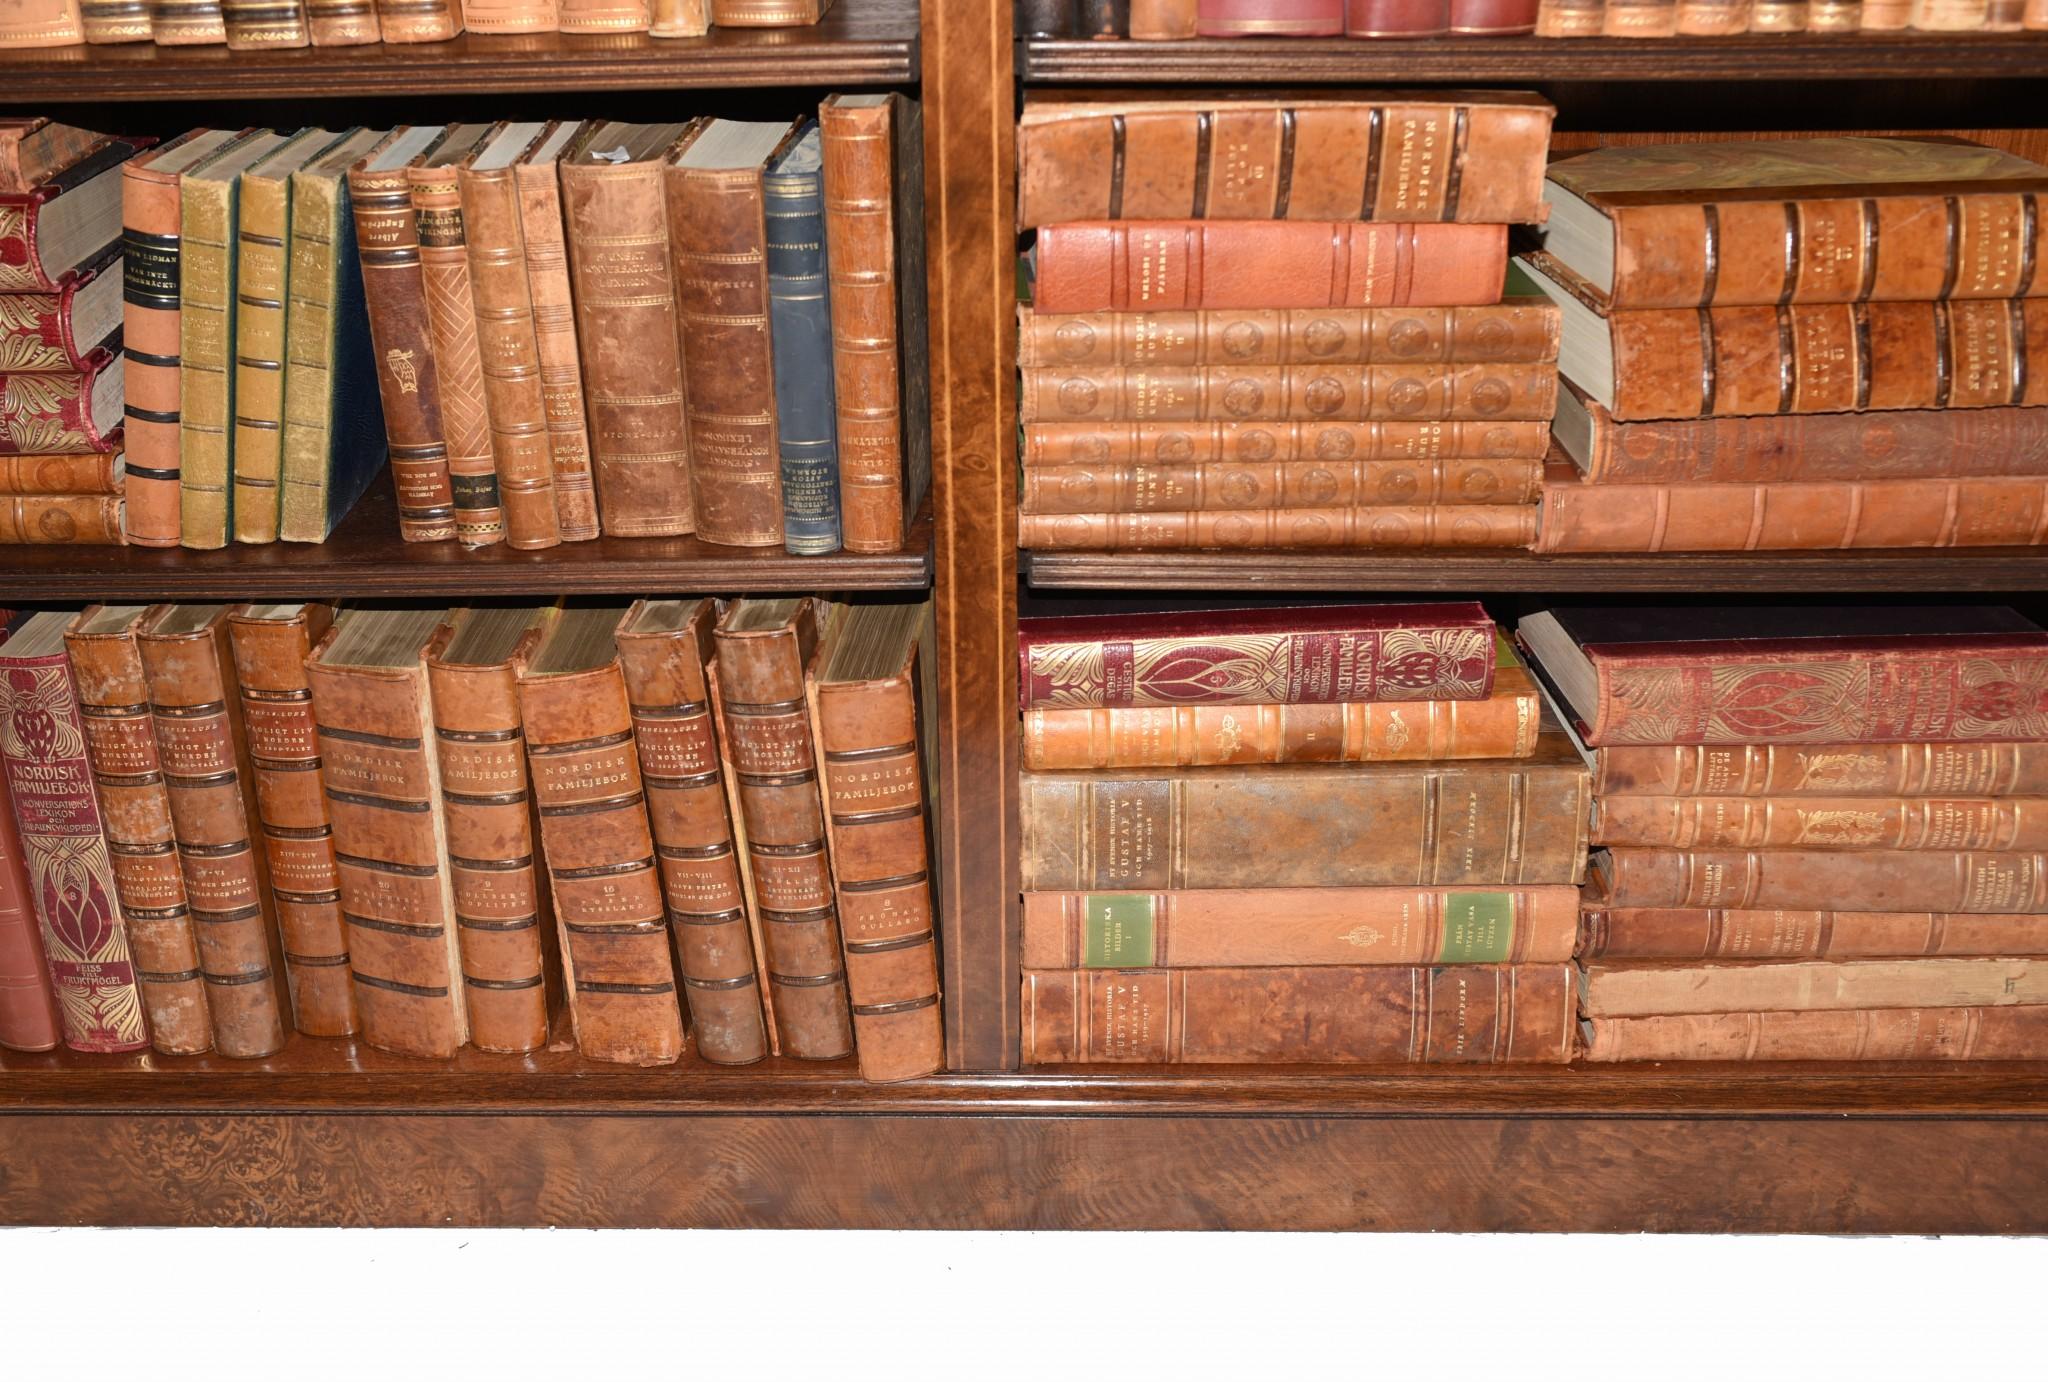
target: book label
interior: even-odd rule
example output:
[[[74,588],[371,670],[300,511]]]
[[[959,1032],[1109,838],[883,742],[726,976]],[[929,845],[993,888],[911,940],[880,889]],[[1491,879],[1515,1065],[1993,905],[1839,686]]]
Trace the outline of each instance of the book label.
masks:
[[[1085,938],[1083,965],[1089,968],[1119,968],[1146,967],[1154,964],[1155,897],[1148,895],[1114,894],[1089,894],[1085,902]]]
[[[1512,895],[1499,892],[1453,892],[1445,895],[1443,905],[1443,935],[1437,960],[1441,963],[1498,963],[1510,960],[1514,941],[1514,907]]]

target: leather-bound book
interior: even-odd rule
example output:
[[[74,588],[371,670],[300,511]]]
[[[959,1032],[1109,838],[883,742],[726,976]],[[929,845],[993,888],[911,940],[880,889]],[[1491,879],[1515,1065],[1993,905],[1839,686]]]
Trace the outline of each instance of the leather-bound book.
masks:
[[[761,1059],[769,1050],[759,974],[763,963],[749,911],[725,790],[723,768],[710,701],[710,663],[715,654],[712,631],[719,613],[713,600],[639,600],[621,617],[616,634],[659,869],[698,1054],[708,1061],[741,1065]]]
[[[2048,633],[2011,610],[1998,607],[1776,607],[1637,609],[1562,606],[1523,617],[1516,632],[1539,674],[1572,713],[1590,746],[1642,744],[2033,741],[2048,737],[2048,708],[2012,691],[2048,678]]]
[[[147,0],[82,0],[80,7],[81,25],[84,41],[93,44],[148,42],[152,36]]]
[[[1493,306],[1327,310],[1192,310],[1121,313],[1057,314],[1019,306],[1018,364],[1023,367],[1229,367],[1340,364],[1545,363],[1557,360],[1561,328],[1560,311],[1544,297],[1515,297]]]
[[[1146,464],[1175,468],[1223,462],[1252,464],[1400,460],[1437,464],[1450,457],[1538,462],[1549,451],[1550,425],[1544,421],[1499,422],[1235,423],[1146,422],[1115,424],[1048,422],[1025,426],[1020,459],[1024,466],[1081,466],[1117,469]]]
[[[710,0],[652,0],[649,31],[652,38],[696,37],[706,35],[710,26]]]
[[[1502,461],[1435,458],[1416,461],[1310,461],[1258,464],[1223,462],[1185,466],[1156,466],[1140,463],[1121,467],[1031,466],[1023,471],[1022,509],[1028,515],[1292,509],[1330,505],[1389,506],[1411,505],[1530,504],[1539,494],[1543,466],[1537,461]]]
[[[0,215],[8,220],[10,251],[0,262],[0,294],[58,293],[71,273],[106,259],[122,240],[122,165],[154,141],[119,137],[92,146],[76,160],[21,191],[0,192]]]
[[[1585,1059],[1596,1063],[1675,1060],[1756,1061],[2039,1060],[2048,1055],[2048,1007],[1944,1008],[1814,1012],[1794,1011],[1596,1019],[1586,1023]]]
[[[223,44],[227,40],[222,0],[148,0],[153,41],[160,46]]]
[[[1305,37],[1338,35],[1344,32],[1345,0],[1197,0],[1196,35],[1203,37]]]
[[[54,292],[10,294],[0,299],[0,366],[7,375],[75,373],[86,370],[96,355],[122,350],[124,272],[119,253],[68,274]]]
[[[702,124],[631,125],[609,122],[588,126],[559,162],[592,460],[603,530],[612,536],[671,536],[692,533],[691,463],[682,362],[663,193],[663,165],[673,145]]]
[[[88,495],[113,496],[121,494],[127,481],[124,455],[119,451],[70,455],[0,455],[0,495],[21,496],[83,497]]]
[[[578,1050],[590,1059],[641,1066],[673,1063],[687,1045],[669,934],[615,632],[623,607],[587,605],[562,612],[519,674],[518,691],[531,774],[562,949],[566,985]]]
[[[117,891],[87,755],[76,685],[64,651],[63,634],[74,615],[68,610],[51,610],[15,619],[0,650],[0,769],[4,769],[33,905],[61,1017],[64,1045],[85,1052],[137,1051],[149,1045],[143,1003],[117,901]]]
[[[761,182],[767,213],[767,264],[784,547],[795,555],[814,555],[837,551],[843,544],[841,465],[837,440],[832,310],[829,302],[821,139],[817,127],[808,120],[766,164]]]
[[[1579,925],[1579,894],[1576,888],[1554,886],[1514,889],[1387,888],[1304,888],[1191,890],[1172,892],[1034,892],[1023,895],[1021,961],[1026,970],[1310,966],[1561,963],[1572,959]]]
[[[0,772],[0,1047],[28,1052],[51,1050],[62,1041],[63,1030],[54,987],[32,901],[25,857],[4,772]]]
[[[1538,0],[1450,0],[1449,33],[1463,36],[1499,36],[1532,34],[1535,27]]]
[[[1802,32],[1806,27],[1808,0],[1752,0],[1748,32],[1754,33],[1773,33]]]
[[[148,681],[155,736],[211,1010],[215,1049],[225,1057],[254,1058],[277,1053],[293,1026],[290,995],[262,829],[228,633],[229,605],[178,604],[153,607],[136,626],[137,640]]]
[[[1035,302],[1040,310],[1057,313],[1186,309],[1378,307],[1484,305],[1500,300],[1506,265],[1506,228],[1502,225],[1420,225],[1354,222],[1099,221],[1062,223],[1040,229],[1033,253]]]
[[[324,129],[307,129],[297,135],[241,174],[241,203],[237,237],[237,297],[233,316],[235,369],[231,525],[234,541],[255,544],[275,542],[279,533],[290,282],[290,195],[292,174],[324,154],[340,136]]]
[[[2027,0],[2024,15],[2024,28],[2029,31],[2048,31],[2048,0]]]
[[[1078,35],[1077,0],[1016,0],[1015,29],[1017,37],[1072,38]],[[1191,24],[1194,0],[1176,0],[1188,7]],[[1135,4],[1145,0],[1134,0]]]
[[[533,796],[529,788],[518,691],[518,676],[554,614],[551,608],[513,607],[456,610],[423,650],[432,697],[453,899],[471,1041],[485,1051],[520,1053],[539,1050],[547,1043],[551,960],[547,908],[539,881]]]
[[[1806,30],[1813,33],[1833,33],[1856,32],[1861,28],[1861,0],[1809,0]]]
[[[1134,40],[1153,41],[1176,41],[1196,38],[1197,12],[1196,0],[1129,0],[1128,36]],[[1026,32],[1020,22],[1019,33]]]
[[[430,690],[420,653],[446,614],[432,608],[346,611],[315,648],[306,665],[319,739],[322,774],[333,827],[342,905],[362,1039],[374,1047],[409,1056],[447,1060],[469,1039],[440,788]]]
[[[1677,0],[1604,0],[1602,36],[1625,39],[1656,39],[1674,37],[1677,32]]]
[[[924,235],[921,217],[923,182],[921,106],[898,93],[829,96],[820,108],[837,439],[844,546],[854,552],[898,551],[930,481],[929,385]]]
[[[123,545],[123,503],[117,496],[81,495],[0,496],[0,544]]]
[[[651,0],[560,0],[560,28],[562,32],[574,34],[627,34],[648,32],[652,21]]]
[[[1686,795],[1795,797],[2048,796],[2048,743],[1852,743],[1785,744],[1747,743],[1728,745],[1615,746],[1594,752],[1595,789],[1600,795]]]
[[[125,401],[124,433],[127,458],[126,500],[129,541],[145,547],[176,547],[180,541],[180,306],[182,291],[179,178],[250,131],[193,130],[156,150],[132,158],[121,166],[121,195]]]
[[[227,44],[230,51],[302,48],[310,46],[311,40],[304,0],[221,0]]]
[[[1591,963],[1581,969],[1580,1006],[1587,1017],[1620,1017],[1732,1012],[2048,1005],[2048,966],[2027,958],[1921,957],[1906,959],[1728,961],[1701,963],[1662,961]]]
[[[1350,0],[1344,7],[1344,34],[1355,38],[1432,36],[1449,32],[1451,0]]]
[[[1428,95],[1365,92],[1345,100],[1282,101],[1273,98],[1091,102],[1031,95],[1018,127],[1019,228],[1040,228],[1066,222],[1216,220],[1541,222],[1544,218],[1542,179],[1554,109],[1534,94],[1446,91]]]
[[[479,34],[520,34],[555,32],[561,28],[560,0],[464,0],[464,19],[466,30]]]
[[[726,545],[758,547],[783,545],[784,493],[778,462],[776,368],[771,349],[767,232],[764,216],[763,167],[794,131],[787,123],[713,120],[679,148],[664,170],[668,246],[681,331],[691,451],[690,473],[696,534],[703,540]]]
[[[489,131],[484,124],[451,125],[435,143],[405,165],[419,241],[420,271],[431,339],[454,511],[455,538],[465,547],[486,547],[506,540],[505,520],[494,463],[459,187],[458,167]]]
[[[1121,970],[1026,970],[1023,975],[1022,1056],[1023,1064],[1112,1063],[1183,1064],[1335,1063],[1563,1064],[1571,1058],[1575,1028],[1570,966],[1532,965],[1153,969]]]
[[[2048,955],[2048,915],[1991,915],[1771,909],[1754,911],[1700,908],[1615,908],[1594,894],[1581,915],[1579,956],[1585,959],[1665,960],[1902,957],[1953,955],[1999,956]]]
[[[1535,33],[1537,37],[1569,39],[1599,37],[1604,27],[1604,0],[1540,0]]]
[[[1982,28],[1986,32],[2020,32],[2024,27],[2024,12],[2026,0],[1989,0]],[[1887,0],[1888,4],[1896,0]]]
[[[920,603],[849,606],[811,660],[807,683],[823,780],[828,836],[858,1059],[863,1079],[881,1083],[935,1073],[946,1064],[930,859],[930,805],[936,784],[934,765],[920,747],[920,730],[936,728],[935,635],[932,605]]]
[[[802,1058],[838,1058],[854,1050],[840,931],[829,864],[817,755],[805,703],[804,672],[822,638],[828,637],[837,607],[807,599],[747,599],[730,605],[716,626],[718,730],[736,785],[750,881],[765,939],[769,1001],[779,1053]]]
[[[372,0],[305,0],[310,34],[314,46],[355,46],[379,42],[381,37],[377,8]]]
[[[79,695],[86,750],[105,831],[123,930],[127,935],[153,1048],[165,1054],[199,1054],[213,1048],[213,1027],[196,923],[188,902],[164,775],[153,729],[149,685],[135,631],[147,610],[142,606],[92,606],[66,628],[64,643]]]
[[[1601,851],[1594,868],[1612,906],[1759,909],[1779,908],[2032,914],[2048,911],[2048,855],[2038,852],[1927,851],[1868,850],[1851,853],[1810,849],[1616,849]]]
[[[348,170],[382,140],[383,131],[358,129],[292,176],[289,293],[286,317],[285,391],[278,536],[286,542],[322,542],[384,469],[387,431],[379,387],[379,371],[365,304],[364,273],[356,242],[352,203],[346,182]]]
[[[454,504],[416,214],[412,203],[407,165],[441,138],[442,126],[396,128],[347,172],[370,333],[398,503],[400,536],[415,543],[455,538]]]
[[[111,136],[37,115],[0,118],[0,193],[27,193],[109,141]]]
[[[710,0],[712,21],[716,27],[793,27],[817,24],[835,0]]]
[[[120,449],[123,414],[123,372],[120,361],[106,350],[89,356],[82,371],[74,373],[21,376],[18,381],[0,374],[0,454],[59,453],[100,453]]]
[[[1026,550],[1063,551],[1230,549],[1303,550],[1307,549],[1526,548],[1534,546],[1538,534],[1537,509],[1523,505],[1367,506],[1145,513],[1023,514],[1019,521],[1019,547]]]
[[[384,43],[439,42],[463,33],[464,20],[461,0],[375,0],[381,38]]]
[[[1973,32],[1984,28],[1987,12],[1987,0],[1912,0],[1909,10],[1909,25],[1913,30],[1926,32]],[[1813,27],[1813,16],[1809,17],[1809,28]],[[1817,7],[1821,0],[1813,0]]]
[[[545,129],[544,123],[504,123],[495,126],[459,168],[461,207],[489,441],[508,546],[525,551],[553,547],[561,541],[547,419],[526,267],[514,163]]]
[[[313,602],[240,605],[230,612],[228,623],[259,818],[297,1028],[307,1036],[338,1037],[353,1035],[359,1026],[331,816],[326,796],[320,745],[306,669],[307,657],[333,623],[331,607]]]
[[[1022,370],[1018,415],[1025,425],[1040,421],[1146,422],[1151,421],[1207,421],[1545,420],[1555,411],[1558,371],[1549,364],[1301,365],[1272,366],[1046,367]]]
[[[559,534],[563,542],[591,541],[600,533],[582,379],[570,285],[557,160],[585,128],[580,121],[551,122],[515,165],[523,247],[546,420]]]
[[[1731,36],[1747,32],[1750,28],[1751,0],[1678,0],[1676,32],[1680,36]]]
[[[1078,31],[1080,36],[1093,39],[1115,39],[1124,37],[1128,26],[1128,0],[1077,0]]]
[[[1865,31],[1895,31],[1908,28],[1910,24],[1911,7],[1910,0],[1865,0],[1860,7],[1860,30]]]
[[[1807,797],[1789,798],[1630,795],[1602,798],[1596,805],[1592,840],[1599,845],[1673,848],[1724,847],[1824,849],[2030,850],[2048,848],[2048,800],[2020,798],[1949,798]]]

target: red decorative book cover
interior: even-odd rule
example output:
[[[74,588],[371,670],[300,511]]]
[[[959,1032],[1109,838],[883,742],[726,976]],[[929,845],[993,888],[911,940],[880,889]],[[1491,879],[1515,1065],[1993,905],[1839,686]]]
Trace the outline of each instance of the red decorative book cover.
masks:
[[[0,774],[0,1046],[26,1051],[49,1050],[61,1042],[62,1028],[39,928],[30,899],[29,884],[4,774]]]
[[[80,293],[96,281],[102,284],[96,294],[86,294],[89,303],[119,288],[122,262],[114,259],[67,276],[56,292],[0,294],[0,370],[9,373],[60,373],[85,371],[96,349],[106,344],[110,328],[121,325],[117,314],[103,314],[103,321],[88,310],[83,324],[79,321]],[[76,334],[78,327],[96,322],[94,339],[80,340]]]

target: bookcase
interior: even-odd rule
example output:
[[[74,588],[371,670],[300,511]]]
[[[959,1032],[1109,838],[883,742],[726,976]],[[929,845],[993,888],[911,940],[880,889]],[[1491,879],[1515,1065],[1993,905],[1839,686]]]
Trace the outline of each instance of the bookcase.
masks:
[[[848,1062],[623,1070],[556,1053],[423,1064],[337,1042],[298,1039],[273,1059],[0,1056],[0,1223],[36,1223],[1914,1232],[2048,1231],[2048,1066],[1750,1066],[1301,1071],[1017,1070],[1015,625],[1021,600],[1101,592],[1220,599],[1264,592],[1465,593],[1509,604],[1535,594],[1997,597],[2038,610],[2048,586],[2048,550],[1573,558],[1507,553],[1020,554],[1015,550],[1014,125],[1020,83],[1145,92],[1434,84],[1541,89],[1560,106],[1559,130],[2025,128],[2048,110],[2048,35],[1762,36],[1665,42],[1494,40],[1013,43],[1009,0],[845,0],[807,31],[718,31],[706,40],[459,39],[447,44],[255,54],[149,47],[0,53],[0,95],[16,111],[141,102],[163,126],[337,117],[415,119],[451,108],[543,115],[752,108],[788,86],[791,105],[824,89],[905,88],[924,100],[935,478],[929,511],[900,555],[794,558],[666,540],[606,541],[534,554],[409,547],[398,541],[388,489],[374,492],[325,547],[309,550],[0,549],[0,602],[352,596],[453,602],[482,595],[932,589],[939,617],[940,901],[963,941],[944,956],[950,1074],[898,1086],[863,1085]]]

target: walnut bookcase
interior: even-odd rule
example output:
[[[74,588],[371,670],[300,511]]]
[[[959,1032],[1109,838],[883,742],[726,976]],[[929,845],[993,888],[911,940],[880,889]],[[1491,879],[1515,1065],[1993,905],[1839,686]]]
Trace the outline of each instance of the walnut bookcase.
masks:
[[[443,45],[287,53],[99,48],[0,53],[0,82],[14,111],[117,99],[161,108],[166,126],[233,119],[276,97],[461,99],[479,116],[596,114],[672,90],[801,87],[914,86],[925,101],[935,476],[930,514],[904,555],[800,560],[675,542],[616,542],[482,559],[399,544],[387,494],[373,494],[326,546],[200,553],[0,548],[0,603],[344,595],[455,601],[480,595],[920,588],[932,584],[940,616],[942,902],[968,940],[946,959],[952,1075],[894,1087],[862,1085],[849,1062],[624,1071],[553,1051],[527,1060],[470,1053],[443,1067],[300,1037],[269,1061],[0,1054],[0,1222],[13,1223],[1705,1230],[1872,1232],[2048,1231],[2048,1066],[1783,1067],[1019,1072],[1015,1067],[1015,631],[1021,567],[1035,587],[1126,591],[1811,592],[2022,592],[2048,589],[2048,558],[2035,551],[1548,559],[1513,553],[1019,554],[1014,550],[1014,98],[1018,81],[1121,86],[1450,82],[1543,88],[1579,128],[1803,128],[2035,125],[2048,92],[2048,36],[1734,39],[1662,44],[1477,41],[1013,45],[1008,0],[841,0],[822,26],[672,42],[470,37]],[[407,119],[404,100],[377,100],[359,119]]]

